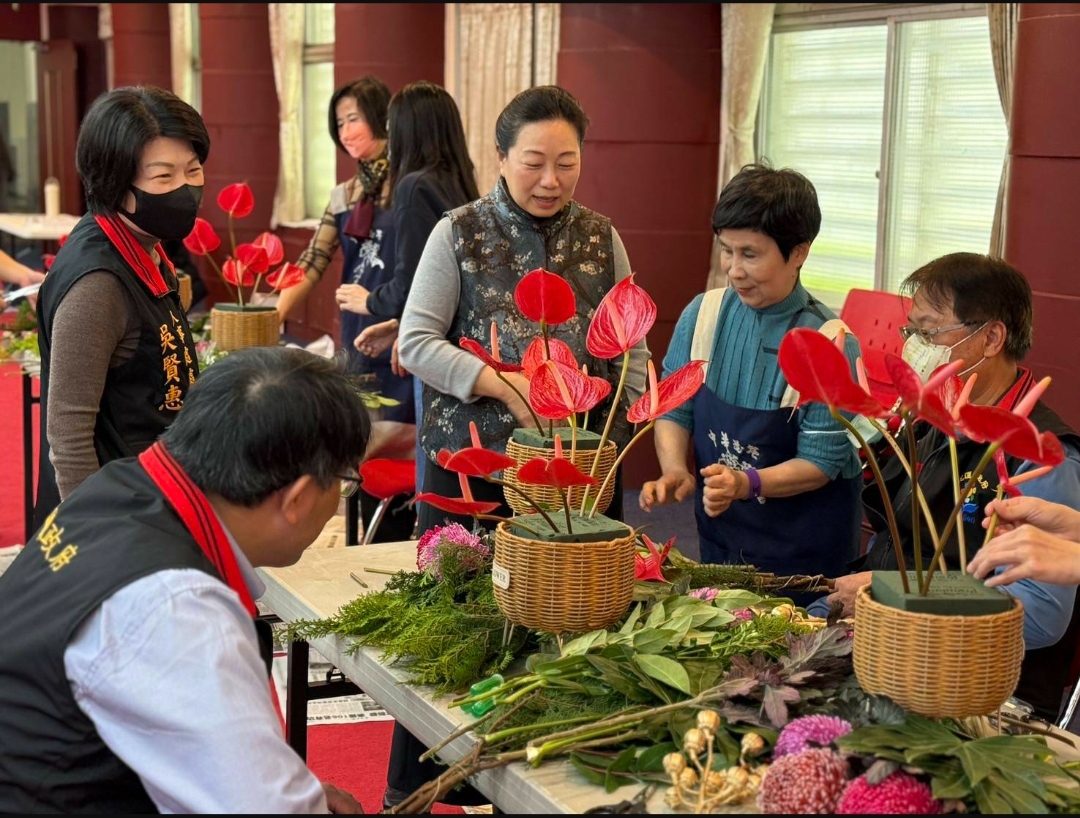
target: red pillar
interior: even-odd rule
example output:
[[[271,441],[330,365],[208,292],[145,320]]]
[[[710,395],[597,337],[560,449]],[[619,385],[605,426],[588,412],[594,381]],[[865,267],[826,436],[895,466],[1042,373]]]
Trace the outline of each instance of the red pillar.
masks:
[[[170,28],[168,4],[160,3],[112,4],[113,54],[114,87],[141,85],[154,85],[168,90],[172,90]]]
[[[706,285],[712,240],[710,220],[717,193],[721,64],[721,17],[719,4],[562,4],[557,82],[578,98],[591,121],[583,152],[582,175],[574,198],[609,217],[623,239],[638,283],[645,287],[658,305],[658,321],[647,339],[658,368],[681,310]],[[627,460],[626,487],[636,487],[659,474],[651,438],[639,442]]]
[[[223,247],[214,256],[220,260],[224,257],[228,243],[227,217],[216,204],[217,196],[224,187],[235,182],[246,182],[254,192],[255,208],[249,216],[235,221],[237,244],[250,241],[269,227],[279,165],[278,106],[270,51],[268,9],[265,3],[216,4],[202,2],[199,6],[201,37],[202,83],[202,113],[211,141],[211,150],[205,169],[205,193],[200,215],[213,225],[223,240]],[[212,270],[203,273],[212,300],[232,300],[219,278]]]
[[[1080,322],[1080,278],[1075,274],[1080,253],[1080,232],[1075,221],[1080,210],[1080,68],[1080,4],[1023,4],[1018,32],[1012,116],[1011,173],[1006,222],[1006,257],[1028,277],[1034,294],[1034,346],[1025,363],[1039,376],[1051,375],[1055,378],[1046,400],[1073,428],[1080,428],[1080,381],[1077,377],[1075,329]]]

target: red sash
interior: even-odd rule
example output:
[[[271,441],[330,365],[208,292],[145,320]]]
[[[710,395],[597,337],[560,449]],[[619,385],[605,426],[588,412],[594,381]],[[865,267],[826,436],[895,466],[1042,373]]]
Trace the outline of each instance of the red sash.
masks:
[[[235,555],[224,530],[203,492],[194,484],[160,441],[139,455],[139,461],[149,476],[158,487],[226,584],[239,595],[241,602],[252,617],[257,616],[257,607],[243,578]],[[275,686],[271,678],[270,690],[274,708],[283,726],[284,722]]]
[[[158,267],[153,261],[151,257],[133,235],[130,229],[115,215],[108,216],[96,215],[95,220],[112,244],[141,281],[155,297],[161,297],[172,290],[163,278]],[[155,249],[175,276],[175,268],[165,254],[159,242]]]
[[[996,405],[1001,408],[1011,411],[1025,397],[1032,387],[1037,384],[1030,370],[1024,367],[1018,367],[1018,377],[1014,383],[1001,398]]]

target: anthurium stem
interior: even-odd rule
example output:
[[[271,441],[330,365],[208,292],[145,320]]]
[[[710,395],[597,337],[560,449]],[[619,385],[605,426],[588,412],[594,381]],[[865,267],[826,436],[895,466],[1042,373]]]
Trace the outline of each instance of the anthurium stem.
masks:
[[[253,300],[254,296],[257,291],[262,278],[262,274],[260,274],[256,276],[256,279],[248,301]]]
[[[912,531],[913,555],[916,573],[916,580],[922,595],[926,594],[923,583],[923,569],[921,543],[920,508],[918,501],[921,491],[919,480],[918,455],[917,446],[914,430],[914,418],[908,411],[903,411],[903,417],[910,453],[911,470],[909,468],[912,496]]]
[[[568,535],[573,533],[570,512],[569,498],[567,492],[564,488],[559,487],[558,490],[562,498],[562,503],[567,526],[567,533]]]
[[[894,511],[888,490],[875,455],[858,429],[834,407],[830,407],[831,415],[856,438],[866,455],[880,493],[887,520],[903,588],[905,593],[910,593],[905,560]],[[884,436],[889,437],[888,432],[883,432]]]
[[[960,503],[960,478],[956,440],[950,436],[948,440],[952,471],[952,482],[954,494],[954,502]],[[967,564],[965,527],[961,524],[957,530],[960,559],[960,569],[964,570]],[[935,542],[935,553],[937,549],[938,542]],[[944,565],[941,566],[944,574]]]
[[[232,286],[225,277],[223,271],[209,252],[205,252],[205,257],[219,276],[229,291],[233,292]]]
[[[931,579],[937,563],[941,560],[944,548],[961,511],[964,500],[972,490],[993,458],[994,454],[1001,445],[997,443],[991,443],[973,472],[947,520],[938,546],[927,570],[924,586],[923,595],[928,592]]]
[[[995,536],[996,530],[999,520],[999,516],[995,508],[995,510],[990,519],[984,541],[984,545],[990,541]],[[995,500],[999,501],[1003,498],[1004,492],[1004,484],[998,483]],[[958,533],[963,530],[962,524],[958,530]],[[966,567],[966,559],[964,564]]]
[[[613,397],[606,421],[593,461],[589,474],[590,477],[596,477],[602,452],[610,434],[615,414],[618,410],[627,377],[630,354],[628,349],[623,356],[622,368],[619,381]],[[586,510],[590,487],[585,485],[579,513],[584,514]],[[595,506],[590,516],[594,516]],[[615,472],[613,466],[611,473]]]
[[[553,532],[558,533],[558,528],[548,513],[531,497],[524,491],[516,486],[498,478],[486,477],[487,482],[501,486],[504,490],[508,489],[513,491],[522,497],[535,508],[552,529]],[[536,535],[537,532],[518,522],[517,518],[513,518],[514,524]],[[505,519],[492,517],[491,519]]]
[[[240,267],[240,262],[238,258],[234,229],[233,216],[231,211],[228,216],[228,229],[232,250],[232,254],[237,275],[237,281],[236,288],[239,307],[242,312],[244,305],[242,290],[243,273]]]
[[[538,431],[542,436],[544,433],[542,423],[529,403],[526,397],[498,370],[494,370],[497,378],[507,385],[523,402],[528,409],[536,425]]]
[[[655,421],[650,420],[634,436],[628,443],[616,459],[600,487],[596,495],[597,501],[594,505],[589,514],[589,518],[594,518],[599,505],[599,501],[608,485],[612,480],[619,466],[628,453],[636,442],[650,430],[653,428]]]

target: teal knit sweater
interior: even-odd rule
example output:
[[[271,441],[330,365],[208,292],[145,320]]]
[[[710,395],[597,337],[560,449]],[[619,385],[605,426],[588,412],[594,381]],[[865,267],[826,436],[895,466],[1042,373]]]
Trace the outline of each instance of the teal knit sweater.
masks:
[[[744,408],[765,410],[779,408],[787,383],[777,363],[778,348],[781,340],[799,311],[794,326],[818,329],[836,314],[814,299],[799,282],[783,302],[761,309],[745,306],[733,289],[725,293],[709,360],[706,386],[725,402]],[[812,403],[797,409],[794,421],[799,424],[797,457],[811,462],[830,478],[855,476],[861,470],[857,454],[844,431],[823,405]],[[699,295],[682,311],[662,365],[665,377],[689,362],[692,339],[703,295]],[[691,400],[663,416],[693,432],[693,408]],[[849,334],[844,348],[853,372],[860,350],[857,340]]]

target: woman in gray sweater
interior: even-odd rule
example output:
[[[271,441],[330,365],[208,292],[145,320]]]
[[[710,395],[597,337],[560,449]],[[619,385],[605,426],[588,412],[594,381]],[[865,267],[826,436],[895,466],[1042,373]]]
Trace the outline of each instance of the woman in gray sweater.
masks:
[[[524,90],[505,107],[495,125],[501,176],[490,194],[452,211],[437,224],[425,246],[402,317],[399,355],[403,366],[424,382],[421,446],[427,459],[423,490],[458,497],[458,477],[434,463],[439,449],[457,450],[469,444],[469,423],[476,422],[483,446],[502,451],[514,427],[531,425],[530,413],[519,397],[484,362],[457,346],[460,338],[487,339],[493,320],[497,325],[503,359],[518,362],[539,329],[519,313],[514,302],[514,288],[524,275],[539,266],[564,277],[575,291],[578,312],[567,322],[552,329],[551,336],[566,342],[589,373],[617,383],[622,362],[593,359],[584,344],[592,314],[608,290],[632,272],[624,246],[609,219],[572,200],[581,170],[581,149],[589,119],[571,94],[555,85]],[[622,407],[617,412],[613,438],[621,447],[630,437],[624,408],[643,394],[649,353],[643,340],[632,352]],[[475,499],[503,502],[503,515],[510,515],[501,488],[477,479],[471,482]],[[453,517],[422,503],[419,514],[419,532]],[[607,418],[607,402],[590,414],[590,426]],[[523,395],[529,384],[521,374],[508,374]],[[621,516],[621,493],[618,489],[608,516]],[[471,527],[471,518],[457,520]]]

